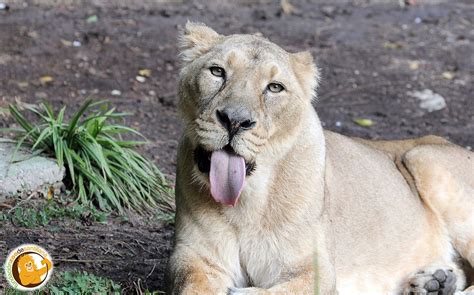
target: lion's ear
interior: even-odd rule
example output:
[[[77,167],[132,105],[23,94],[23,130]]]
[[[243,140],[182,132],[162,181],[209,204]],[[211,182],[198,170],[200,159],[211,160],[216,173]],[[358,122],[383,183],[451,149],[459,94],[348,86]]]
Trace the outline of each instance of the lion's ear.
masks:
[[[219,39],[220,35],[210,28],[204,24],[200,23],[196,23],[188,21],[186,24],[184,29],[180,32],[179,39],[179,43],[181,51],[181,57],[184,62],[189,62],[193,60],[203,54],[207,52]]]
[[[301,85],[302,86],[306,96],[313,100],[316,96],[316,90],[319,83],[320,77],[319,71],[314,62],[312,54],[308,51],[291,54],[291,58],[295,74]]]

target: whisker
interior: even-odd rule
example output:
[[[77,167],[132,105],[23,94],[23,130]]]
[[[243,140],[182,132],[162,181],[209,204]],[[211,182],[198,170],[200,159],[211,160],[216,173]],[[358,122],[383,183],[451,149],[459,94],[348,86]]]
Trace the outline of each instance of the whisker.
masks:
[[[252,144],[257,147],[260,147],[264,145],[264,143],[257,143],[253,141],[249,138],[247,138],[246,141]]]
[[[198,132],[199,131],[206,133],[219,133],[219,131],[215,130],[206,129],[202,128],[198,128]]]
[[[266,140],[267,139],[264,139],[260,137],[258,137],[254,135],[253,137],[251,136],[250,136],[245,139],[255,145],[260,146],[264,145],[264,144]],[[249,134],[252,135],[254,134]]]
[[[249,150],[255,154],[259,153],[258,152],[258,150],[254,147],[249,146],[251,145],[245,144],[245,147]]]

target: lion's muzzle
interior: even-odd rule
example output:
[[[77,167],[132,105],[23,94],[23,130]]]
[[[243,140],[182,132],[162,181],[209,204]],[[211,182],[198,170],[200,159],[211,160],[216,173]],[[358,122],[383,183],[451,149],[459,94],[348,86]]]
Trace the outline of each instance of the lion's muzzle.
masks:
[[[257,123],[251,114],[249,110],[243,107],[226,107],[220,110],[216,110],[216,116],[220,124],[228,131],[229,135],[229,142],[238,133],[253,129]]]

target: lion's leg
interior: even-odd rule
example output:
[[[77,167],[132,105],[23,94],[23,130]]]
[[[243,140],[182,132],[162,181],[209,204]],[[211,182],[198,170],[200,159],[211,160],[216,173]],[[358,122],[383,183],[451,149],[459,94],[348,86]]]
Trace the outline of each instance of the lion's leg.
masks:
[[[445,227],[454,247],[464,259],[468,260],[472,268],[474,264],[474,157],[473,153],[458,147],[450,145],[438,146],[432,145],[418,147],[406,153],[404,157],[404,163],[414,178],[416,187],[428,210],[431,210]]]
[[[440,217],[446,225],[448,232],[457,251],[474,267],[474,167],[474,153],[455,146],[428,146],[418,147],[408,152],[404,157],[404,162],[415,180],[416,185],[421,197],[428,207]]]
[[[229,287],[234,285],[232,280],[223,269],[219,267],[217,263],[213,262],[211,257],[208,258],[198,254],[187,247],[176,246],[174,253],[170,258],[170,269],[168,270],[169,282],[168,282],[173,289],[168,292],[171,294],[215,294],[224,295],[228,294]]]

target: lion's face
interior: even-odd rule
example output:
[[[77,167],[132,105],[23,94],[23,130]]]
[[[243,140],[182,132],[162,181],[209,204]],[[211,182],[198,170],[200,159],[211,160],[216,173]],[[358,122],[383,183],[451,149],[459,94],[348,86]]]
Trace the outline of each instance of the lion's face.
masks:
[[[180,109],[185,121],[186,134],[194,145],[194,156],[197,169],[206,180],[208,172],[212,195],[217,201],[230,205],[234,205],[243,186],[245,177],[251,175],[256,166],[259,155],[272,146],[272,142],[280,142],[289,137],[295,136],[300,128],[300,119],[305,108],[309,108],[316,84],[316,70],[308,53],[290,54],[264,38],[250,35],[242,35],[220,36],[205,25],[188,24],[182,39],[184,64],[180,77]]]

